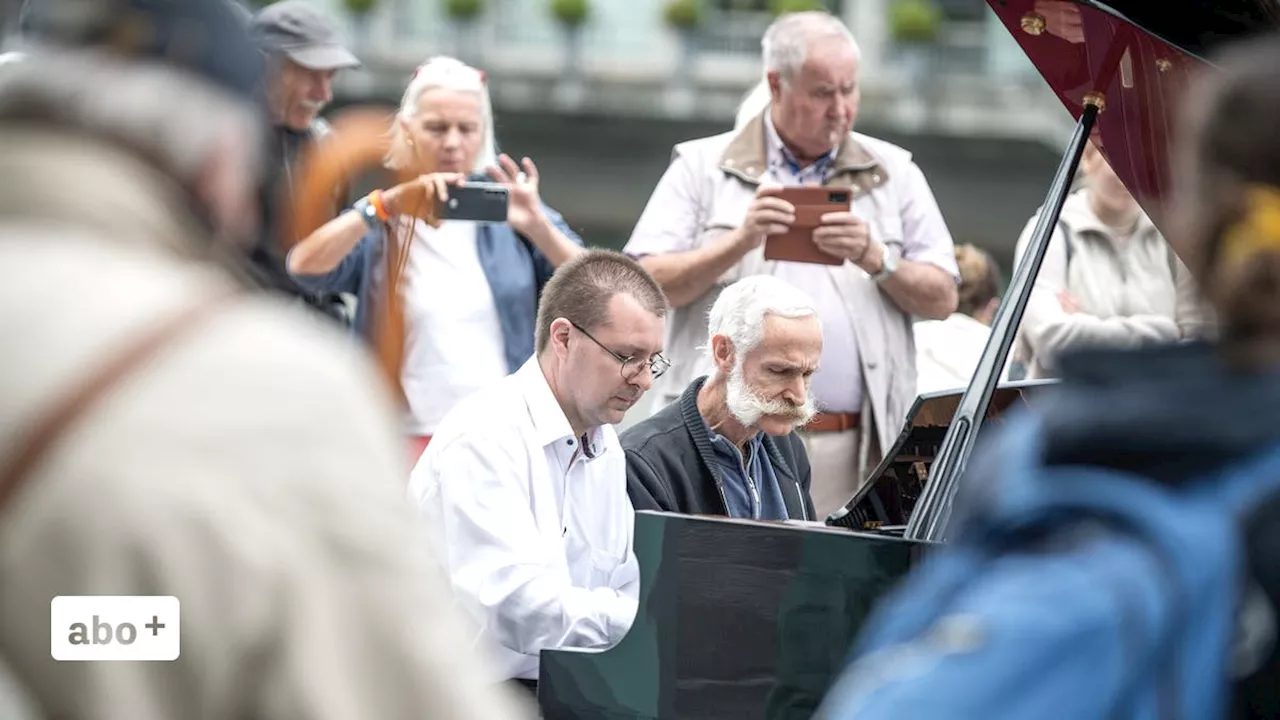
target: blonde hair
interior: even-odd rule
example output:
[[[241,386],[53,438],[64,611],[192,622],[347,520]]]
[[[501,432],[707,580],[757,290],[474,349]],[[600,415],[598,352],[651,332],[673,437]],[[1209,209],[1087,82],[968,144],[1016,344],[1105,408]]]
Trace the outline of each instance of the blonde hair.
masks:
[[[492,108],[487,86],[485,73],[454,58],[445,56],[436,56],[429,59],[416,70],[404,93],[395,119],[392,124],[389,149],[384,164],[389,169],[403,171],[410,170],[413,156],[401,120],[410,120],[418,115],[420,98],[429,90],[438,89],[475,93],[481,99],[481,120],[482,144],[472,171],[478,173],[483,173],[487,167],[496,162],[496,146]]]

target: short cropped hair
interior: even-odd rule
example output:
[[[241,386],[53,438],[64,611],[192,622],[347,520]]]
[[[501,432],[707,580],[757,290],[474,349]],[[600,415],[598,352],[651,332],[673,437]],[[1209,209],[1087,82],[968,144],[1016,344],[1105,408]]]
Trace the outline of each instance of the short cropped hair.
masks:
[[[558,318],[565,318],[589,332],[609,322],[608,304],[615,295],[624,294],[632,296],[647,310],[659,318],[665,317],[668,306],[667,298],[658,283],[635,260],[618,252],[599,249],[589,249],[560,266],[547,283],[542,293],[538,312],[535,338],[537,354],[541,354],[549,344],[550,326]]]
[[[730,285],[721,292],[709,313],[708,339],[717,335],[726,335],[733,344],[739,362],[763,340],[765,317],[771,315],[787,318],[818,317],[816,305],[810,296],[796,286],[774,276],[758,275],[745,278]],[[708,352],[713,352],[708,341]]]

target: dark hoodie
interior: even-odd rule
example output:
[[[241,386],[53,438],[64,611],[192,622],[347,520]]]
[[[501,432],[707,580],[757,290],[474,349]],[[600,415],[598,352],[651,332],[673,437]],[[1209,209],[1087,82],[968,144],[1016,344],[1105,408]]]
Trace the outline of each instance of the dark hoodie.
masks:
[[[1062,387],[1043,409],[1047,465],[1087,464],[1133,471],[1172,486],[1201,478],[1229,463],[1274,447],[1280,442],[1280,371],[1247,374],[1232,370],[1211,346],[1194,344],[1137,351],[1088,351],[1065,356],[1061,359]],[[1280,608],[1280,497],[1274,497],[1255,510],[1246,523],[1251,569],[1276,608]],[[1280,654],[1275,647],[1266,663],[1252,676],[1238,683],[1234,695],[1232,718],[1280,718]]]

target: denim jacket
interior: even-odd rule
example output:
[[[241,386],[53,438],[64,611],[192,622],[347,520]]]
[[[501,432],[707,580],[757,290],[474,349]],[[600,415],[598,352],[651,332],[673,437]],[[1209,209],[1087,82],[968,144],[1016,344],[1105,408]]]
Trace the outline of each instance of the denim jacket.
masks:
[[[532,243],[504,223],[479,223],[477,229],[478,256],[495,302],[502,332],[507,364],[510,372],[514,372],[533,354],[537,304],[543,287],[554,271],[552,264]],[[373,288],[381,281],[384,267],[382,252],[385,245],[385,227],[380,227],[369,231],[332,271],[321,275],[294,275],[300,284],[315,291],[353,293],[358,300],[355,328],[357,333],[367,338],[371,331],[370,304],[368,300]],[[559,213],[544,205],[545,213],[555,227],[577,244],[583,245],[581,238],[569,228]]]

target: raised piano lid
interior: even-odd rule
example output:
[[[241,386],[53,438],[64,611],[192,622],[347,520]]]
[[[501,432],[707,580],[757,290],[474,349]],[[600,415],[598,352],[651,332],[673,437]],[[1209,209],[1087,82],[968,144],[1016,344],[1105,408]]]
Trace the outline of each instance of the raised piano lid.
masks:
[[[1223,42],[1280,27],[1280,0],[1186,0],[1156,3],[1149,0],[1079,1],[1055,0],[987,0],[990,6],[1074,118],[1080,119],[1087,95],[1100,94],[1105,107],[1096,120],[1094,138],[1124,183],[1176,246],[1177,233],[1169,233],[1163,205],[1169,194],[1170,170],[1169,145],[1174,131],[1172,115],[1192,73],[1207,67],[1204,58]],[[947,408],[954,412],[962,393],[958,391],[919,398],[894,446],[871,475],[869,482],[830,523],[854,529],[899,532],[909,519],[948,424]],[[986,417],[996,416],[1016,399],[1011,390],[997,389]],[[1034,394],[1036,387],[1024,387],[1016,392],[1017,397]]]
[[[1169,157],[1173,113],[1190,74],[1205,66],[1204,58],[1223,42],[1280,27],[1280,3],[1276,0],[1120,0],[1067,2],[1063,0],[987,0],[990,6],[1074,118],[1080,118],[1086,93],[1102,92],[1106,106],[1094,125],[1103,151],[1120,177],[1158,226],[1165,222],[1162,202],[1168,195],[1170,174]]]

